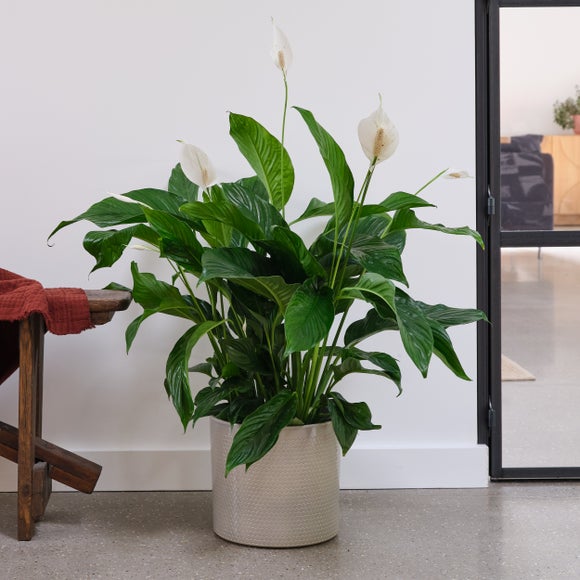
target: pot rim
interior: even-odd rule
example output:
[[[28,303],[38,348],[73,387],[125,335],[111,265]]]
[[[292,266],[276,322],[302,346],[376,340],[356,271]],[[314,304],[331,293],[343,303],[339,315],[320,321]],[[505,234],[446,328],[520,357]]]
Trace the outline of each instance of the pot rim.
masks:
[[[282,429],[295,428],[313,428],[317,427],[322,426],[332,425],[332,422],[330,420],[317,423],[312,423],[300,425],[288,425]],[[228,421],[223,420],[218,418],[214,416],[210,416],[210,420],[220,424],[229,425],[232,429],[241,426],[241,423],[236,423],[232,424]]]

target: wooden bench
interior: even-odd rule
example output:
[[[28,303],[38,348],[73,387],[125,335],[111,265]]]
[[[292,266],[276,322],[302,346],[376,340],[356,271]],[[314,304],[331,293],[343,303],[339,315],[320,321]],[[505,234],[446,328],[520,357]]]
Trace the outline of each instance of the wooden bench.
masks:
[[[45,325],[42,315],[36,313],[19,322],[19,396],[18,429],[0,421],[0,455],[18,464],[18,487],[17,491],[18,513],[18,540],[30,540],[34,532],[34,523],[42,518],[51,493],[53,479],[84,493],[91,493],[94,489],[101,471],[101,466],[42,439],[43,369],[43,360]],[[111,290],[86,290],[92,324],[101,325],[111,320],[115,312],[127,309],[131,301],[130,292]]]

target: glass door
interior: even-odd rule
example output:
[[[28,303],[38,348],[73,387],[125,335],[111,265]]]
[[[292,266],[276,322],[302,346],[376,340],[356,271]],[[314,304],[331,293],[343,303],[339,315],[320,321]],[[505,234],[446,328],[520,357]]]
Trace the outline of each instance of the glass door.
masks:
[[[574,104],[580,114],[580,69],[577,64],[580,46],[580,4],[555,7],[553,2],[499,1],[496,23],[489,24],[500,48],[494,58],[499,70],[495,76],[491,61],[490,92],[496,91],[496,110],[490,116],[490,139],[495,140],[490,173],[490,193],[495,206],[489,273],[496,282],[492,292],[497,314],[490,349],[495,371],[491,375],[492,477],[500,479],[580,477],[580,275],[580,133],[576,134],[561,112],[574,113],[572,106],[555,109],[555,102]]]

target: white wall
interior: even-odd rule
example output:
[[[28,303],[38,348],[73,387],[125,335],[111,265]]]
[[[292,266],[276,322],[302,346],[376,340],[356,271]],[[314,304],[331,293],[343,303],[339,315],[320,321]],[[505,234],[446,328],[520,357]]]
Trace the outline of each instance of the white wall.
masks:
[[[526,134],[562,134],[571,132],[563,129],[553,122],[553,103],[575,96],[575,86],[580,84],[580,67],[578,63],[580,52],[580,7],[554,8],[504,8],[500,9],[501,101],[501,133],[506,136]]]
[[[128,261],[139,258],[144,270],[162,271],[153,258],[135,252],[111,271],[100,271],[86,278],[93,262],[80,245],[89,224],[76,225],[56,235],[54,247],[47,247],[46,236],[61,219],[75,216],[108,192],[120,193],[143,186],[163,187],[178,155],[177,138],[202,146],[213,160],[223,181],[240,177],[249,171],[227,134],[227,110],[255,116],[274,132],[279,131],[282,101],[282,79],[270,60],[270,16],[274,16],[293,44],[295,60],[289,75],[291,103],[310,108],[343,147],[359,183],[367,167],[356,137],[357,122],[377,107],[377,93],[382,92],[385,109],[400,129],[401,143],[396,155],[377,169],[370,198],[401,189],[413,192],[441,169],[452,167],[475,173],[473,7],[464,0],[317,1],[137,0],[114,1],[36,0],[11,4],[0,24],[2,91],[0,145],[0,242],[2,267],[40,280],[47,286],[101,287],[113,280],[129,285]],[[105,326],[74,337],[47,336],[45,437],[103,463],[105,469],[98,489],[201,489],[209,487],[207,424],[184,435],[162,387],[165,357],[182,330],[173,320],[148,320],[128,357],[124,353],[124,328],[139,311],[134,306]],[[343,487],[413,487],[486,485],[486,449],[476,445],[476,383],[459,381],[435,360],[427,382],[407,363],[399,342],[379,339],[370,348],[387,349],[402,360],[405,393],[396,400],[394,388],[371,377],[345,382],[343,393],[354,400],[368,399],[382,431],[362,434],[343,466]],[[415,298],[466,307],[475,306],[475,245],[470,240],[419,232],[409,235],[407,272]],[[310,137],[297,114],[290,111],[287,142],[298,176],[291,212],[298,214],[311,194],[330,200],[328,179]],[[475,179],[441,180],[427,194],[440,209],[421,213],[424,220],[475,226]],[[476,379],[476,326],[452,331],[466,370]],[[0,389],[0,420],[16,421],[16,376]],[[14,488],[16,471],[4,460],[0,464],[0,489]]]

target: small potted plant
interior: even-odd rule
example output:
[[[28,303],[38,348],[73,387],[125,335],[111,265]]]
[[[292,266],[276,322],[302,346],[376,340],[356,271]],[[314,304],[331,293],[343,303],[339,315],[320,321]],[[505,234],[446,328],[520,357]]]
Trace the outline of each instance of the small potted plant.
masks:
[[[283,144],[288,92],[287,73],[292,54],[285,36],[274,26],[273,60],[281,71],[286,95],[280,140],[252,118],[230,112],[230,135],[256,174],[232,182],[216,183],[215,173],[203,150],[183,143],[181,161],[172,171],[167,189],[141,189],[103,199],[72,220],[61,222],[52,233],[83,219],[101,228],[86,234],[83,247],[97,260],[94,269],[112,266],[136,238],[170,264],[175,275],[166,282],[132,264],[133,296],[144,312],[126,328],[126,342],[129,349],[141,325],[152,315],[163,314],[188,320],[191,326],[168,352],[165,387],[185,429],[204,417],[211,416],[215,533],[229,540],[259,546],[294,546],[318,543],[336,535],[338,527],[338,451],[348,452],[360,430],[378,429],[365,402],[348,400],[335,388],[345,376],[354,373],[379,375],[401,390],[401,373],[397,362],[389,353],[364,349],[364,340],[380,332],[398,332],[407,353],[424,377],[434,354],[457,376],[468,380],[446,329],[485,318],[481,311],[421,303],[410,296],[402,260],[407,234],[415,228],[474,238],[481,246],[480,234],[467,227],[451,228],[421,220],[415,211],[433,205],[420,195],[427,185],[415,193],[399,192],[368,202],[374,170],[395,152],[399,134],[381,106],[358,125],[359,140],[370,165],[356,192],[354,177],[338,144],[307,109],[294,107],[317,145],[329,175],[332,192],[331,200],[312,198],[294,223],[287,222],[285,209],[294,186],[294,166]],[[306,243],[292,226],[313,218],[323,222],[313,243]],[[193,348],[202,338],[209,340],[213,353],[206,361],[191,362]],[[360,301],[368,307],[363,318],[353,317],[351,306]],[[190,374],[204,377],[206,387],[192,390]]]
[[[554,122],[564,129],[573,129],[576,134],[580,134],[580,86],[576,86],[576,97],[569,97],[561,102],[557,100],[554,104]]]

